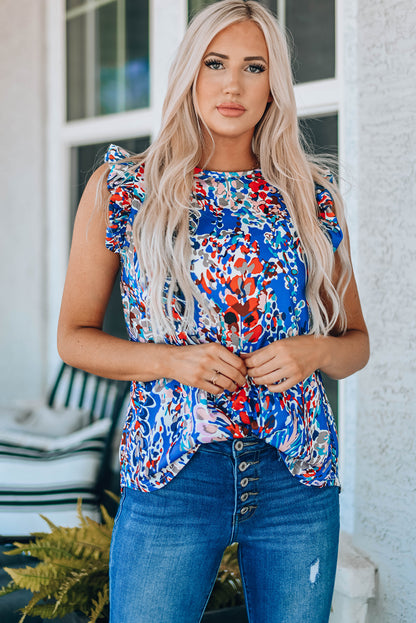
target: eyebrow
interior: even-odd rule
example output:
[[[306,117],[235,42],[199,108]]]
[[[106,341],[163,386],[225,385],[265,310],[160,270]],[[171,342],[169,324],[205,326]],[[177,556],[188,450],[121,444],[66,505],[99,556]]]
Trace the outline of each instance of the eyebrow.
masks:
[[[244,57],[244,61],[249,61],[260,60],[267,64],[267,62],[264,57],[260,56],[246,56],[248,57]],[[204,59],[208,57],[209,56],[216,56],[223,59],[229,59],[229,56],[219,53],[212,51],[205,55]]]

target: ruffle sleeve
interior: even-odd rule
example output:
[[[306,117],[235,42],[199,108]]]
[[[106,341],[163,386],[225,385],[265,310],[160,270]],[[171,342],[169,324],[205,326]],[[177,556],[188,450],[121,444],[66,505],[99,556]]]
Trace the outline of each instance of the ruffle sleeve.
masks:
[[[119,146],[111,144],[104,156],[104,162],[110,164],[107,180],[107,185],[110,195],[108,210],[108,224],[106,232],[106,247],[113,252],[120,253],[124,247],[130,244],[128,234],[132,225],[139,206],[144,201],[143,176],[143,165],[139,165],[130,159],[131,154]]]
[[[331,240],[334,252],[336,251],[343,238],[343,233],[334,211],[334,201],[330,192],[322,186],[315,184],[315,190],[318,209],[318,217],[321,228],[330,240]]]

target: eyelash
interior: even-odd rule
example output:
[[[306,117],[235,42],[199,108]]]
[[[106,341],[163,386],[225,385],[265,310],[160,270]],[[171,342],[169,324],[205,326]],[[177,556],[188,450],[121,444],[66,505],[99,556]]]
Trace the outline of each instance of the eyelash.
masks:
[[[253,63],[249,65],[248,66],[248,67],[255,68],[256,71],[251,71],[248,73],[260,73],[264,72],[267,68],[262,64],[258,63]],[[213,59],[206,59],[208,60],[204,61],[205,65],[210,68],[214,68],[214,66],[223,64],[221,61]]]

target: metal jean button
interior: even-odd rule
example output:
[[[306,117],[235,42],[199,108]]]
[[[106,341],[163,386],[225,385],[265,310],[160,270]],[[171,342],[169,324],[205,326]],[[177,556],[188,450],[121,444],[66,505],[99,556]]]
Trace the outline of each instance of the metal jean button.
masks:
[[[246,487],[248,485],[249,481],[250,480],[246,477],[244,477],[241,481],[241,483],[240,483],[242,487]]]
[[[239,464],[238,469],[242,472],[243,472],[249,467],[248,463],[247,463],[243,461]]]
[[[243,507],[242,507],[241,511],[240,511],[242,515],[246,514],[249,510],[249,507],[245,506]]]
[[[249,495],[246,491],[245,493],[244,493],[240,496],[240,500],[243,502],[244,502],[248,499]]]
[[[242,441],[240,440],[238,440],[235,444],[235,448],[237,451],[241,451],[243,449],[244,445]]]

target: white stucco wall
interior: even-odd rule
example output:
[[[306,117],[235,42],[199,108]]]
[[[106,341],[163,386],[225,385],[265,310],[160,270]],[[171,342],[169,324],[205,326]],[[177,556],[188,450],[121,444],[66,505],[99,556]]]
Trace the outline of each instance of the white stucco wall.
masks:
[[[349,53],[344,60],[345,80],[344,104],[346,109],[348,163],[354,174],[349,198],[354,226],[354,249],[362,301],[371,337],[372,353],[370,364],[354,379],[352,397],[357,410],[345,424],[349,430],[343,460],[352,464],[345,467],[345,475],[354,479],[346,481],[346,493],[350,503],[346,518],[356,543],[367,553],[378,568],[376,599],[370,603],[368,623],[411,623],[416,620],[416,525],[413,518],[416,512],[416,487],[413,468],[416,433],[416,411],[413,395],[416,384],[416,246],[414,240],[416,228],[416,143],[414,139],[416,115],[416,12],[413,0],[352,0],[345,3],[345,46]]]
[[[19,398],[37,398],[43,390],[45,372],[43,362],[45,347],[44,341],[46,320],[44,312],[46,277],[44,248],[46,223],[44,219],[45,179],[44,168],[45,94],[44,71],[44,0],[1,0],[0,5],[0,91],[1,95],[0,118],[1,147],[0,152],[1,219],[0,270],[1,295],[0,300],[0,403]]]

